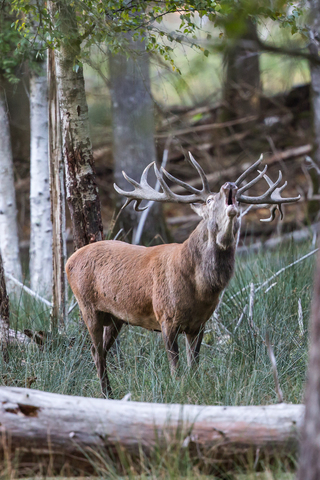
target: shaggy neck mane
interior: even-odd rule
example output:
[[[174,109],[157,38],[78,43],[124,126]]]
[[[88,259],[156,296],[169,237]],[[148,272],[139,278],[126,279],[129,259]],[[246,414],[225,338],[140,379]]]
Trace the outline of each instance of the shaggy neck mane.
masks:
[[[230,280],[234,272],[235,258],[236,242],[231,246],[226,249],[223,249],[218,246],[216,242],[216,231],[212,233],[209,244],[209,234],[206,220],[202,220],[190,236],[183,244],[188,247],[191,256],[193,267],[197,265],[201,267],[204,278],[210,286],[211,291],[216,292],[224,289]]]

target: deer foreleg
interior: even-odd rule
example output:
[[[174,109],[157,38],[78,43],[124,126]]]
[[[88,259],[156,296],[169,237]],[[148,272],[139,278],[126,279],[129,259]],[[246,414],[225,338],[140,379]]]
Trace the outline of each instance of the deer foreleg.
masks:
[[[187,362],[189,367],[199,363],[199,354],[202,340],[204,331],[204,330],[203,326],[197,333],[193,334],[186,334],[186,340]]]
[[[105,351],[108,352],[113,345],[117,338],[119,334],[123,324],[122,322],[115,320],[117,319],[112,318],[112,324],[105,327],[104,326],[103,339],[103,346]]]
[[[177,340],[178,332],[177,330],[163,323],[161,327],[163,339],[164,341],[168,357],[170,367],[171,375],[174,377],[177,371],[178,364],[179,358],[179,353]]]

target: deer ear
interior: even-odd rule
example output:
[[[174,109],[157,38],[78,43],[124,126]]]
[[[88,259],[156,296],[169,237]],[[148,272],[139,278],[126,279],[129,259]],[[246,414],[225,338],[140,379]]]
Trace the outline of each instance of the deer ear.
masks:
[[[191,206],[191,208],[201,217],[205,216],[204,215],[204,206],[206,205],[199,203],[193,203],[189,205]]]

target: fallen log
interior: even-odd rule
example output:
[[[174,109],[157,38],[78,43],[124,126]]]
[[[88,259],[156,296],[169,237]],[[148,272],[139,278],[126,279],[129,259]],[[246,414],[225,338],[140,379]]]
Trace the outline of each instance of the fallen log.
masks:
[[[152,458],[153,452],[164,454],[175,447],[178,454],[188,449],[195,462],[226,469],[232,468],[237,464],[243,465],[250,459],[292,457],[297,453],[299,431],[303,420],[304,405],[283,404],[264,406],[241,406],[237,407],[139,403],[61,395],[23,388],[0,387],[0,425],[2,436],[0,455],[1,460],[14,458],[20,470],[31,466],[35,469],[49,464],[52,471],[59,472],[64,467],[68,466],[69,471],[85,472],[94,470],[92,462],[96,455],[117,458],[118,453],[129,455],[132,461],[139,461],[142,453]]]

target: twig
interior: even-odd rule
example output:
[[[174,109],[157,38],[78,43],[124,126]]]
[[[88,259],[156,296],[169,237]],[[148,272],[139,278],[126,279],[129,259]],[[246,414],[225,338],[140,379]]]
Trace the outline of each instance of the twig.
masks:
[[[298,301],[298,321],[300,332],[300,336],[303,336],[304,332],[303,318],[303,314],[301,302],[301,298],[299,298]]]
[[[218,304],[215,310],[214,315],[217,317],[219,317],[219,312],[223,298],[225,293],[225,289],[224,289],[221,294],[219,300]]]
[[[75,300],[73,304],[69,307],[68,314],[69,315],[74,309],[78,304],[77,300]]]
[[[240,216],[241,218],[248,214],[251,209],[253,208],[253,205],[251,205],[243,211],[241,212]]]
[[[270,292],[268,291],[271,290],[276,284],[277,286],[277,282],[275,282],[267,288],[264,293]]]
[[[17,285],[27,293],[31,296],[39,300],[46,305],[51,308],[53,306],[51,302],[48,301],[24,285],[10,274],[9,273],[5,273],[5,276],[10,280]]]
[[[166,133],[155,134],[155,138],[166,138],[169,136],[175,136],[204,131],[211,130],[219,129],[236,125],[243,124],[257,120],[259,118],[255,115],[251,115],[246,117],[225,122],[196,126],[191,127]]]
[[[254,303],[255,287],[253,283],[250,284],[250,289],[249,306],[249,322],[251,327],[253,328],[253,309]]]
[[[318,247],[307,254],[297,260],[286,266],[281,269],[264,282],[256,289],[256,293],[269,283],[269,282],[282,273],[286,270],[299,263],[310,256],[316,253],[319,249]]]
[[[124,230],[122,227],[117,233],[113,239],[113,240],[117,240],[123,232]]]
[[[278,402],[281,403],[283,402],[283,395],[282,391],[280,387],[277,368],[275,356],[273,350],[272,345],[270,344],[268,332],[266,332],[266,340],[265,340],[267,347],[268,354],[272,365],[273,377],[274,377],[275,387],[278,398]]]
[[[248,307],[247,303],[242,311],[242,312],[237,323],[233,333],[235,334],[240,325],[241,324],[245,314]]]
[[[290,264],[285,267],[284,267],[270,277],[258,287],[255,291],[255,293],[256,293],[266,286],[269,282],[275,278],[286,270],[299,263],[315,253],[320,249],[318,247],[307,254]],[[228,302],[232,300],[243,292],[251,286],[251,284],[247,285],[227,299],[227,303]]]

